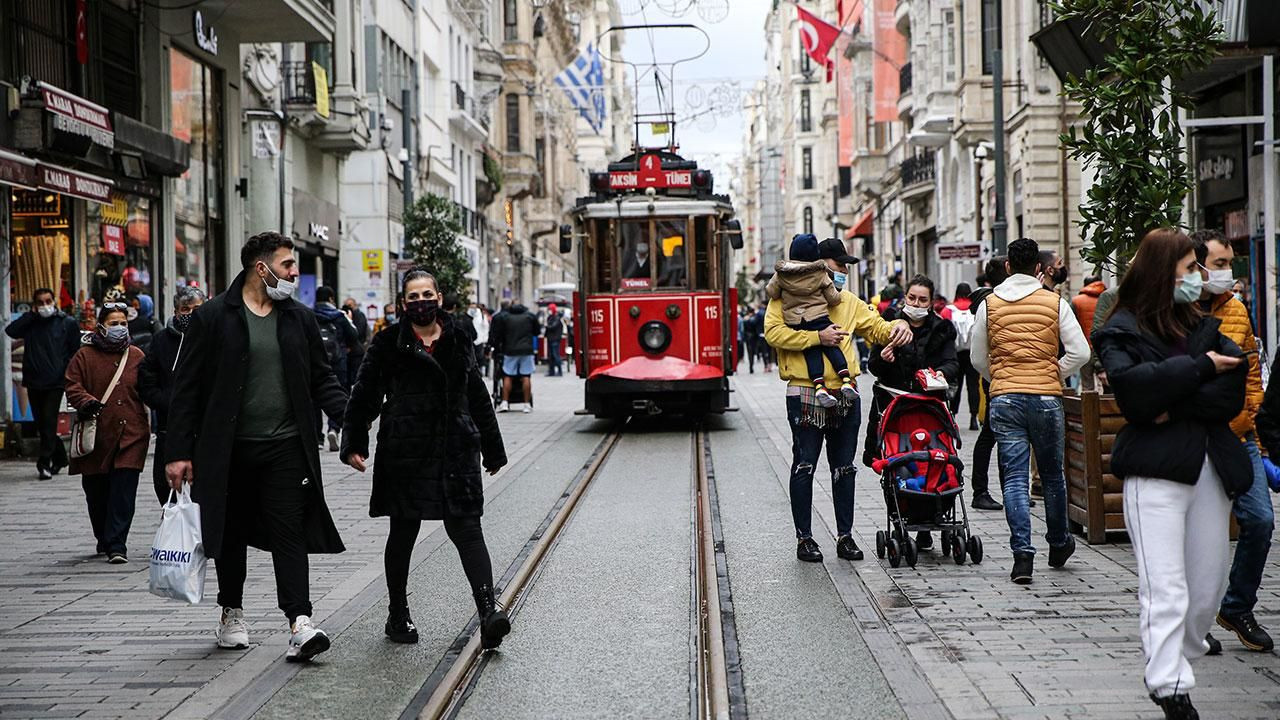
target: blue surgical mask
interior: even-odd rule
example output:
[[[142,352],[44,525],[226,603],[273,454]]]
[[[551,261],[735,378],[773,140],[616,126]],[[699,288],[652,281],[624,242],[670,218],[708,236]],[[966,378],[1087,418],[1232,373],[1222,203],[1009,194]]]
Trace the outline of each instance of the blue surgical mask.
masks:
[[[1203,278],[1199,272],[1195,271],[1182,276],[1181,283],[1175,287],[1173,300],[1175,304],[1188,304],[1199,300],[1203,287]]]
[[[848,275],[845,273],[837,272],[833,272],[833,279],[834,285],[837,290],[842,290],[844,289],[848,279]]]

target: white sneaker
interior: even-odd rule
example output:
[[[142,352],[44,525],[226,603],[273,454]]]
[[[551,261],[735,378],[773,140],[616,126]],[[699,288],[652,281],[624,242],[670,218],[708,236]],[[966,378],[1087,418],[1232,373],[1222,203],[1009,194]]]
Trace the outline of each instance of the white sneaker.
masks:
[[[498,405],[497,412],[502,413],[509,412],[510,408],[509,402],[503,401]]]
[[[296,618],[292,627],[292,632],[286,657],[287,662],[304,662],[329,649],[330,641],[327,634],[313,625],[310,617],[301,615]]]
[[[816,395],[816,400],[819,405],[824,408],[830,408],[835,406],[838,402],[835,397],[830,394],[825,388],[817,390]]]
[[[339,437],[337,432],[332,429],[328,431],[327,437],[329,449],[332,452],[337,452],[339,449]]]
[[[217,640],[217,646],[221,648],[234,649],[244,649],[249,647],[247,626],[244,621],[243,609],[238,608],[223,608],[218,626],[215,632]]]
[[[521,409],[521,412],[527,414],[532,412],[532,407],[531,403],[524,403]]]

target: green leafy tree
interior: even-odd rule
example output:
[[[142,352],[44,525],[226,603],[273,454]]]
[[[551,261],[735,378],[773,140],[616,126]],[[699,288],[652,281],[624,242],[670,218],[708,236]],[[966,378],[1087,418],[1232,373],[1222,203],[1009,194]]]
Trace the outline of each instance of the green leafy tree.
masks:
[[[408,247],[414,261],[435,276],[442,292],[447,293],[451,292],[465,298],[470,290],[467,275],[471,268],[460,241],[462,228],[455,205],[448,198],[428,193],[418,199],[405,214],[404,225]]]
[[[1064,84],[1064,93],[1083,108],[1083,123],[1060,137],[1071,156],[1096,171],[1096,179],[1080,209],[1080,226],[1086,245],[1081,256],[1096,267],[1109,266],[1122,274],[1145,232],[1157,226],[1180,226],[1183,205],[1193,180],[1182,155],[1183,133],[1178,121],[1178,109],[1192,109],[1193,99],[1174,85],[1190,72],[1206,67],[1216,54],[1222,28],[1213,13],[1187,0],[1054,0],[1051,4],[1059,20],[1073,19],[1085,22],[1087,36],[1109,46],[1102,64],[1079,77],[1071,75]]]

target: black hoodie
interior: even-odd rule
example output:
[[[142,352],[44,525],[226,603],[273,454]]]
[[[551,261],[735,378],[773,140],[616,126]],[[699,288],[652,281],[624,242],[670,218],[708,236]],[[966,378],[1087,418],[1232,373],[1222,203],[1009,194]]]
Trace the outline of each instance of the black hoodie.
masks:
[[[526,307],[520,304],[513,304],[507,312],[496,317],[491,325],[490,338],[496,345],[495,350],[506,356],[534,355],[534,338],[541,332],[541,326],[536,317],[528,311]]]

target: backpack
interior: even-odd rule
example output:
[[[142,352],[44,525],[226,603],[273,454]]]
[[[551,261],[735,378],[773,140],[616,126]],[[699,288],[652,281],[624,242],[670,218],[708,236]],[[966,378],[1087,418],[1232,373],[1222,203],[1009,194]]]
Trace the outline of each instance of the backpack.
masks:
[[[961,310],[953,305],[951,305],[951,321],[955,327],[957,332],[956,341],[956,349],[960,351],[965,351],[970,349],[971,336],[973,328],[975,322],[975,318],[971,308],[967,310]]]
[[[325,352],[328,357],[331,367],[337,368],[343,354],[343,346],[339,329],[329,320],[317,315],[317,320],[323,347]]]

